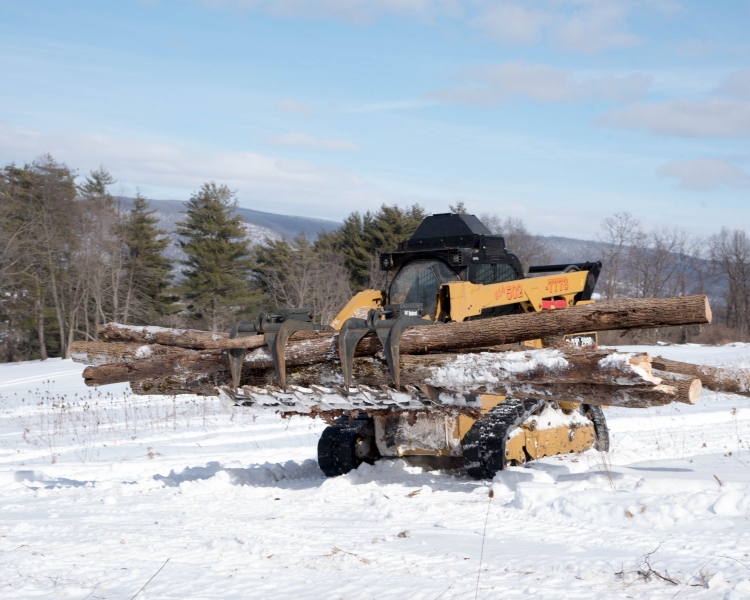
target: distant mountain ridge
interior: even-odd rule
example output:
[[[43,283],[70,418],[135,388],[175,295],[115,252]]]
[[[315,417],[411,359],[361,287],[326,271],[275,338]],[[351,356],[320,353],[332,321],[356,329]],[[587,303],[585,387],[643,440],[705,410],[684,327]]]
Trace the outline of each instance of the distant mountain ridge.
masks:
[[[316,218],[291,215],[284,215],[240,207],[236,212],[244,221],[248,239],[253,244],[262,244],[266,238],[273,240],[285,238],[291,240],[302,232],[311,240],[316,240],[320,233],[332,231],[341,226],[340,222]],[[573,263],[603,260],[603,246],[601,242],[554,236],[533,236],[542,241],[552,256],[555,263]],[[186,202],[179,200],[149,200],[149,204],[159,220],[159,226],[170,234],[170,244],[165,254],[172,260],[185,259],[184,254],[177,245],[174,233],[177,221],[182,220]],[[121,210],[128,211],[133,207],[133,198],[120,196],[115,198]]]
[[[291,240],[302,232],[311,240],[316,240],[319,234],[337,229],[342,223],[323,219],[290,215],[283,215],[239,207],[236,212],[244,221],[248,239],[253,244],[262,244],[266,238],[273,240],[285,238]],[[159,220],[159,226],[170,234],[170,244],[165,253],[167,257],[173,260],[181,260],[185,258],[184,254],[177,245],[174,233],[177,227],[176,223],[184,217],[185,201],[177,200],[149,200],[148,201],[152,210],[156,211],[155,215]],[[133,206],[133,198],[118,195],[115,199],[121,211],[130,211]]]
[[[605,244],[592,240],[583,240],[558,236],[533,236],[543,243],[545,248],[551,254],[554,263],[574,263],[603,261],[604,257]]]

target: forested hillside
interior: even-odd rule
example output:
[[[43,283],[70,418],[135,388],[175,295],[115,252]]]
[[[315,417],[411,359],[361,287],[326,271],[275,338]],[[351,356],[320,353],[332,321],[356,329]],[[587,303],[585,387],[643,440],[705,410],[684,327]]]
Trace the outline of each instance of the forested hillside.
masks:
[[[70,344],[77,339],[96,340],[98,326],[109,321],[226,331],[237,321],[282,307],[312,307],[319,322],[328,323],[356,290],[386,287],[385,273],[378,268],[378,251],[394,249],[398,242],[410,236],[426,214],[422,206],[381,206],[377,211],[353,212],[340,225],[325,220],[277,215],[239,208],[234,193],[222,183],[207,182],[186,202],[148,200],[139,195],[132,199],[111,196],[114,179],[103,167],[84,176],[48,155],[24,166],[5,165],[0,174],[0,360],[11,361],[69,355]],[[654,343],[656,338],[674,341],[718,341],[745,340],[750,323],[750,243],[744,231],[725,228],[703,240],[678,229],[648,229],[627,212],[604,219],[598,240],[590,242],[532,235],[521,220],[487,213],[478,216],[493,232],[505,236],[506,245],[527,265],[600,260],[605,264],[597,288],[600,298],[677,296],[698,293],[709,293],[717,323],[710,327],[628,334],[627,341]],[[461,202],[445,209],[464,213]]]

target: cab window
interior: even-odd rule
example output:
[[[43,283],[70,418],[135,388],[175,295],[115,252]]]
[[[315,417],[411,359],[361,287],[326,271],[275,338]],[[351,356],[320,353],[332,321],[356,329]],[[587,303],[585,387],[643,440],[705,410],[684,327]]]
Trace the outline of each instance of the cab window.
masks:
[[[447,265],[441,261],[425,259],[412,261],[402,268],[396,276],[390,287],[390,302],[394,304],[413,303],[423,303],[424,314],[434,319],[437,307],[437,296],[441,285],[448,282],[460,280],[458,275]]]

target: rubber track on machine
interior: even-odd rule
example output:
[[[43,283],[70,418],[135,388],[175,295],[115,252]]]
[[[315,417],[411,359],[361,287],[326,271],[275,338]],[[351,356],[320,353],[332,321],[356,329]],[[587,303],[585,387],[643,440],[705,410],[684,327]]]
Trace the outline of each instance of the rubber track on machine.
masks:
[[[472,477],[476,479],[492,478],[498,472],[506,468],[505,451],[508,434],[521,424],[524,420],[539,410],[548,401],[535,399],[527,400],[516,400],[508,399],[492,409],[485,418],[476,422],[465,436],[462,444],[465,470]]]
[[[360,463],[354,454],[354,446],[357,438],[363,430],[367,428],[368,422],[367,417],[357,417],[350,422],[346,416],[337,420],[338,424],[327,427],[318,442],[318,462],[321,469],[327,477],[333,477],[344,474],[358,467]]]
[[[605,452],[609,452],[609,432],[604,413],[601,407],[596,405],[581,405],[581,412],[589,418],[593,423],[596,436],[594,447],[597,451]]]

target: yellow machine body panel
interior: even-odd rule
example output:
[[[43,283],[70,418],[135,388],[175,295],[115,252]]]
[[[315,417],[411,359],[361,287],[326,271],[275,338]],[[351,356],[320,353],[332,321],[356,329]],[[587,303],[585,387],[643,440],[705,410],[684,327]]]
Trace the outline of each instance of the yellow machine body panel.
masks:
[[[572,306],[575,302],[575,296],[585,288],[588,271],[577,271],[569,273],[522,279],[490,284],[476,284],[468,282],[453,282],[442,285],[438,306],[438,314],[443,310],[449,313],[450,320],[459,322],[481,314],[484,309],[519,303],[526,312],[542,311],[543,307],[543,300],[555,298],[564,300],[567,306]]]
[[[561,299],[569,306],[576,305],[575,296],[585,288],[588,271],[576,271],[560,275],[530,278],[491,284],[476,284],[468,282],[455,282],[444,284],[439,294],[437,315],[440,315],[443,309],[447,309],[449,320],[459,322],[478,315],[485,309],[519,303],[526,312],[542,311],[543,307],[542,301],[550,299]],[[353,316],[364,318],[368,309],[383,307],[383,292],[369,289],[358,293],[349,301],[330,323],[331,328],[339,330],[345,320]],[[594,301],[580,301],[576,304],[589,304]]]
[[[329,324],[329,326],[338,331],[346,320],[353,317],[358,318],[365,318],[369,310],[373,308],[381,308],[383,305],[383,292],[376,290],[367,289],[354,295]]]

